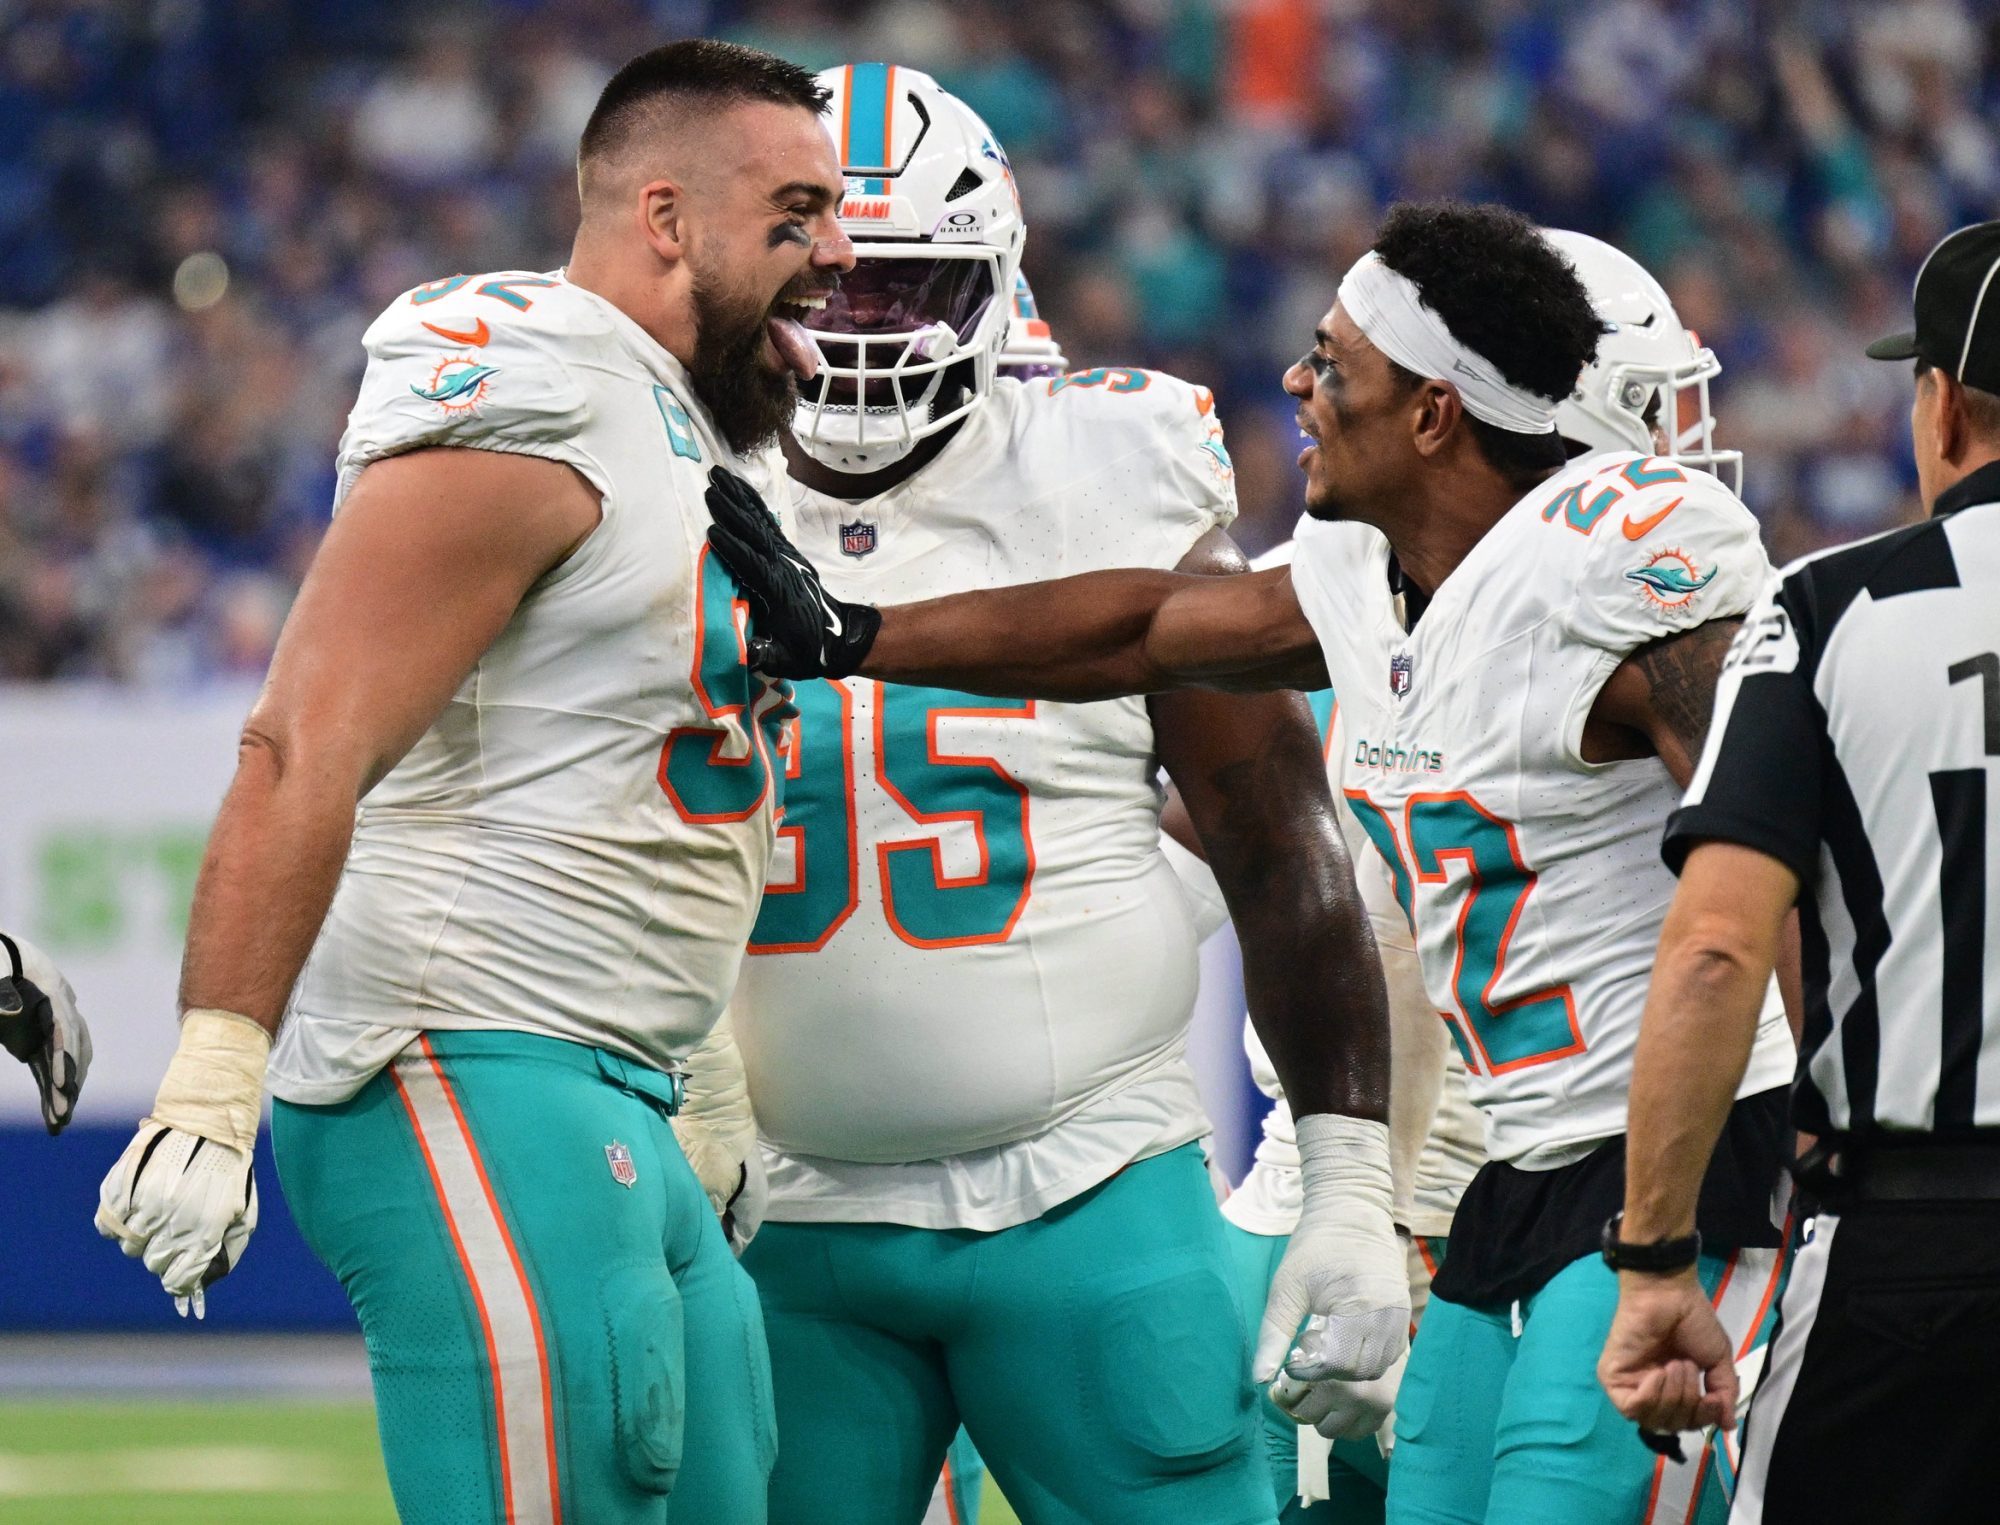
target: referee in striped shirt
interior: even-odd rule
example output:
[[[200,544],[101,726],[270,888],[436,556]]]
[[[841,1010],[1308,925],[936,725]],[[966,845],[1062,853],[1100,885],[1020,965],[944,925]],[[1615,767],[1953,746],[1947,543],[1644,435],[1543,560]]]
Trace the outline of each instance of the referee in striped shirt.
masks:
[[[1661,942],[1632,1079],[1625,1211],[1606,1226],[1605,1255],[1620,1271],[1621,1299],[1598,1372],[1619,1410],[1655,1433],[1734,1423],[1742,1390],[1729,1342],[1694,1277],[1696,1191],[1747,1056],[1786,915],[1798,903],[1807,1001],[1794,1104],[1797,1127],[1816,1138],[1801,1177],[1822,1206],[1780,1301],[1780,1323],[1747,1414],[1732,1522],[1894,1525],[1995,1518],[2000,1505],[2000,719],[2000,221],[1957,230],[1932,251],[1915,283],[1915,331],[1870,346],[1871,357],[1915,361],[1914,450],[1928,520],[1795,563],[1746,617],[1723,671],[1709,737],[1684,804],[1668,823],[1665,855],[1682,875]]]

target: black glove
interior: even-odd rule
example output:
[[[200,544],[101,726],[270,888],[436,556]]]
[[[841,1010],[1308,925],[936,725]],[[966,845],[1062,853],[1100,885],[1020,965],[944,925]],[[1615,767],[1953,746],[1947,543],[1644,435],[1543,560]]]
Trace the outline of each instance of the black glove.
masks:
[[[721,466],[714,466],[705,496],[712,518],[707,540],[741,588],[753,614],[748,666],[768,676],[791,679],[847,677],[859,668],[879,631],[882,616],[873,606],[839,601],[826,592],[816,569],[787,539],[754,487]]]
[[[33,946],[0,932],[0,1047],[27,1065],[39,1091],[45,1124],[50,1134],[58,1134],[71,1119],[91,1058],[91,1042],[72,989],[50,960]]]

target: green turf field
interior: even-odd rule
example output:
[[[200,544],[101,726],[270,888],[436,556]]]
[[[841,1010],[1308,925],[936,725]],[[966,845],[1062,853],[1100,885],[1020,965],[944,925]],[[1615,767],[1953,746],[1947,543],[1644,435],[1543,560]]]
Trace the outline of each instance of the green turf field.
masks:
[[[0,1519],[41,1525],[330,1525],[393,1525],[395,1517],[377,1450],[372,1411],[366,1404],[135,1401],[129,1402],[0,1401]],[[990,1481],[980,1525],[1019,1525],[993,1490]]]

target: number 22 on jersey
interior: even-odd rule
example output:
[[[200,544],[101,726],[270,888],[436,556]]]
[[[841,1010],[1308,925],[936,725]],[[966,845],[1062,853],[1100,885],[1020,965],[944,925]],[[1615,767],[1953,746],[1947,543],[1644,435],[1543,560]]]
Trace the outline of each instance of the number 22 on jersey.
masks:
[[[864,782],[886,796],[908,828],[881,832],[874,846],[884,918],[897,937],[917,948],[946,948],[1007,941],[1028,902],[1034,870],[1028,790],[990,755],[947,751],[939,744],[939,722],[957,717],[1032,721],[1035,702],[994,700],[933,688],[868,683],[862,686],[873,706],[873,778]],[[857,790],[864,785],[856,762],[856,696],[843,684],[822,680],[800,685],[794,697],[799,713],[784,743],[787,787],[777,835],[792,845],[792,875],[783,881],[775,869],[749,944],[753,955],[816,951],[827,943],[859,905],[861,836]],[[953,822],[970,828],[977,865],[967,874],[947,869],[944,829]]]
[[[1396,896],[1414,929],[1412,867],[1418,884],[1448,885],[1454,877],[1447,865],[1456,862],[1460,877],[1451,993],[1458,1014],[1444,1013],[1467,1063],[1478,1074],[1493,1075],[1582,1053],[1584,1045],[1569,985],[1559,984],[1498,1002],[1494,993],[1506,974],[1508,958],[1538,880],[1522,856],[1513,826],[1464,792],[1412,795],[1404,810],[1408,857],[1388,816],[1364,791],[1349,789],[1345,798],[1392,873]]]

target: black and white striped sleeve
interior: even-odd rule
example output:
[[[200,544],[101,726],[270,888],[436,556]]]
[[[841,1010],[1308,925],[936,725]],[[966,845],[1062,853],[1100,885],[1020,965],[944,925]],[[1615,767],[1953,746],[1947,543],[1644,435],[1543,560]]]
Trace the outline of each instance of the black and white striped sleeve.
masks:
[[[1790,579],[1773,585],[1747,613],[1724,664],[1706,744],[1681,808],[1669,818],[1663,845],[1664,859],[1677,874],[1694,845],[1710,840],[1734,842],[1766,854],[1790,867],[1803,884],[1809,883],[1819,857],[1825,717],[1813,690],[1817,663],[1809,627],[1801,633],[1796,580]]]

